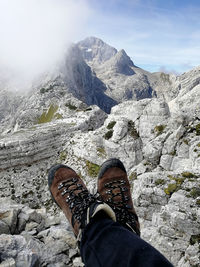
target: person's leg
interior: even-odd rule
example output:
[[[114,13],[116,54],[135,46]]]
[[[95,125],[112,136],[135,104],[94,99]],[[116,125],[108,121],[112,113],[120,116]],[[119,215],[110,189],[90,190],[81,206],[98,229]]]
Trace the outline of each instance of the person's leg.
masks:
[[[106,215],[102,215],[101,217],[94,218],[86,227],[83,233],[80,249],[82,259],[86,267],[135,267],[133,266],[142,267],[170,267],[173,265],[165,259],[166,258],[155,249],[143,240],[137,235],[133,233],[118,223],[111,220]]]

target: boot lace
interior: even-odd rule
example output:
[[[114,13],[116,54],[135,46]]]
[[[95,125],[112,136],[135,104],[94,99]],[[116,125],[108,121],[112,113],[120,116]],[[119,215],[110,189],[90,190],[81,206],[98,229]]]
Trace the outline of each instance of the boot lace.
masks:
[[[114,211],[115,212],[117,221],[121,224],[135,232],[136,232],[136,234],[140,235],[140,232],[137,226],[138,218],[138,217],[135,213],[131,212],[132,208],[133,207],[128,204],[129,199],[130,199],[126,194],[127,191],[128,193],[128,189],[125,185],[127,181],[121,180],[116,180],[109,182],[104,185],[107,190],[106,189],[106,194],[110,196],[109,197],[106,201],[107,204],[111,206],[111,207]],[[99,194],[98,197],[101,201],[103,200],[101,196]],[[119,189],[117,193],[113,193],[115,189]],[[116,199],[119,195],[120,198]]]
[[[58,186],[58,190],[63,190],[60,195],[65,196],[67,193],[66,201],[71,211],[72,215],[72,219],[71,222],[73,227],[75,223],[77,221],[82,229],[83,227],[84,229],[86,222],[86,212],[89,206],[96,201],[95,197],[91,194],[89,193],[87,189],[84,188],[82,184],[78,183],[78,178],[74,177],[70,178],[72,179],[65,180],[61,182]],[[76,192],[76,191],[81,191],[77,193]]]

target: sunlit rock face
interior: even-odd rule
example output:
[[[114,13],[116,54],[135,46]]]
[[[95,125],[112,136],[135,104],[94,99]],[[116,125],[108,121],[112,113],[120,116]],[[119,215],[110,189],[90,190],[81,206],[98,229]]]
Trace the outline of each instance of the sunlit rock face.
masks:
[[[58,266],[61,261],[64,266],[83,266],[69,225],[56,205],[52,202],[47,185],[47,172],[53,164],[62,163],[72,167],[82,177],[91,193],[96,193],[96,181],[100,165],[109,157],[116,157],[122,160],[127,170],[132,190],[133,201],[141,223],[142,238],[149,242],[165,255],[174,265],[179,267],[198,266],[200,255],[199,247],[200,209],[200,91],[199,83],[200,69],[196,68],[179,76],[157,73],[151,74],[136,67],[124,51],[118,51],[96,38],[88,38],[72,47],[59,70],[59,75],[47,75],[25,96],[20,96],[9,93],[1,88],[0,142],[0,251],[2,264],[6,266],[26,266],[41,265]]]

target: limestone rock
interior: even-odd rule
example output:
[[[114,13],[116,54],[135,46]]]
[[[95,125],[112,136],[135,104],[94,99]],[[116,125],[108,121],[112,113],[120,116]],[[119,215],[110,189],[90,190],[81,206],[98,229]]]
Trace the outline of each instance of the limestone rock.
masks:
[[[39,266],[43,265],[56,266],[83,266],[80,260],[76,243],[76,241],[71,230],[65,218],[64,222],[60,214],[54,215],[54,223],[53,220],[53,216],[48,216],[44,210],[39,209],[35,210],[23,205],[18,204],[13,201],[8,204],[2,197],[1,201],[4,207],[6,207],[8,211],[12,211],[13,207],[20,209],[23,215],[17,217],[17,226],[19,221],[22,217],[26,220],[25,226],[20,232],[18,227],[17,235],[13,235],[1,233],[0,236],[0,250],[2,266]],[[38,225],[42,220],[46,221],[45,228],[39,230]],[[49,218],[51,218],[51,226],[48,226]],[[7,231],[6,227],[0,229]],[[0,224],[2,225],[3,220],[0,220]],[[56,218],[60,218],[59,222]],[[56,223],[56,227],[52,225]]]
[[[16,266],[15,261],[13,258],[9,258],[7,259],[0,264],[1,267],[15,267]]]

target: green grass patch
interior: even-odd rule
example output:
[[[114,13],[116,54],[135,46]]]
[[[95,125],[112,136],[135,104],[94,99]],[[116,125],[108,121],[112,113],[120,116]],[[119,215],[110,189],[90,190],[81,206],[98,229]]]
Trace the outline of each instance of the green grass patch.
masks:
[[[187,146],[189,143],[187,139],[184,139],[183,141]]]
[[[105,147],[97,147],[97,151],[99,156],[106,156],[106,152],[104,148]]]
[[[130,174],[129,179],[131,181],[138,179],[137,178],[137,174],[138,173],[134,172]]]
[[[200,133],[200,124],[197,124],[195,127],[196,131],[196,135],[198,135],[199,137]]]
[[[171,152],[170,151],[170,155],[175,156],[176,154],[176,150],[175,150]]]
[[[163,179],[157,179],[155,182],[155,183],[157,186],[159,185],[163,185],[167,182]]]
[[[177,192],[180,188],[181,190],[181,186],[183,182],[184,182],[186,178],[184,177],[179,177],[181,176],[175,177],[171,175],[168,175],[168,178],[171,180],[175,181],[175,183],[172,183],[168,184],[168,185],[164,190],[164,191],[166,194],[171,196],[174,192]]]
[[[168,179],[169,177],[171,181],[172,180],[176,181],[177,184],[180,185],[183,183],[186,178],[187,177],[182,176],[184,177],[176,176],[178,177],[171,176],[173,175],[168,175]]]
[[[135,127],[135,123],[134,122],[130,120],[129,122],[128,120],[128,132],[130,135],[131,136],[135,139],[139,138],[139,135]]]
[[[48,88],[44,88],[44,87],[40,89],[40,93],[43,94],[49,91],[52,91],[54,87],[54,85],[50,85]]]
[[[198,243],[199,245],[200,241],[200,234],[196,235],[191,235],[190,242],[191,245],[195,245],[193,244]]]
[[[41,88],[40,91],[41,94],[43,94],[47,91],[46,90],[45,88]]]
[[[190,172],[185,172],[181,173],[182,177],[187,178],[196,178],[198,177],[194,174]]]
[[[70,103],[66,103],[65,106],[71,110],[77,110],[77,107],[73,105]]]
[[[108,140],[113,136],[113,130],[109,130],[109,131],[105,133],[104,137],[107,141]]]
[[[51,104],[48,110],[49,111],[44,111],[40,117],[38,119],[37,123],[40,124],[50,122],[55,118],[56,118],[55,115],[58,109],[58,106],[56,105]]]
[[[193,199],[194,198],[200,197],[200,188],[195,187],[191,189],[193,190],[190,191],[190,195]]]
[[[57,119],[63,119],[63,118],[62,114],[58,113],[56,113],[54,117]]]
[[[111,121],[107,126],[106,128],[110,130],[111,129],[113,129],[114,125],[115,127],[116,121]]]
[[[98,174],[100,169],[100,166],[91,162],[87,160],[86,163],[87,173],[88,171],[89,176],[93,177],[97,177]]]
[[[157,125],[156,127],[155,125],[154,131],[157,135],[157,136],[163,133],[163,132],[166,127],[166,125]]]
[[[174,183],[172,184],[168,184],[167,188],[164,189],[164,191],[167,195],[171,195],[175,192],[179,190],[180,187],[176,185],[178,184]]]
[[[65,161],[67,157],[67,152],[65,151],[61,151],[59,155],[60,162],[61,161]]]
[[[199,206],[200,206],[200,199],[196,200],[196,205]]]

